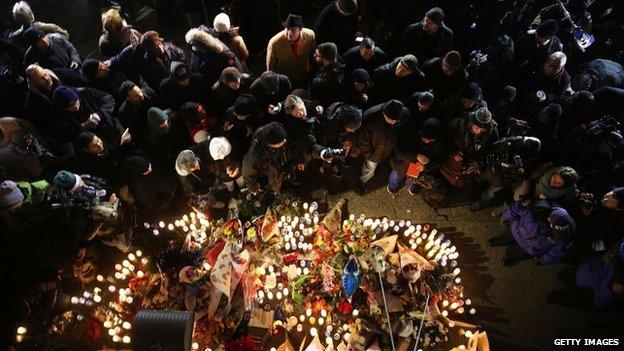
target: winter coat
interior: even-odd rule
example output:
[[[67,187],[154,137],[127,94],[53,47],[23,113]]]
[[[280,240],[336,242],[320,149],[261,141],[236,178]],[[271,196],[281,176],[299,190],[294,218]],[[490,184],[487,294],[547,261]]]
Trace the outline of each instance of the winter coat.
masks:
[[[319,104],[325,107],[329,106],[332,103],[338,101],[344,101],[343,94],[344,96],[344,78],[341,64],[337,63],[333,63],[326,67],[318,70],[313,75],[310,86],[310,94],[312,99]]]
[[[267,70],[286,75],[289,79],[294,89],[308,87],[308,80],[311,69],[311,62],[316,45],[315,34],[312,30],[306,28],[302,28],[299,41],[300,49],[300,53],[296,54],[293,50],[289,41],[285,36],[284,31],[281,31],[271,38],[267,47],[266,64]]]
[[[219,81],[212,86],[212,92],[208,106],[210,113],[218,117],[222,117],[227,109],[233,105],[237,97],[242,93],[240,88],[236,90],[231,89],[228,85]]]
[[[370,108],[364,112],[362,124],[357,132],[356,143],[357,150],[368,160],[377,163],[381,163],[394,153],[398,140],[398,127],[395,127],[399,122],[393,127],[386,123],[382,110],[383,104],[379,104]],[[410,114],[405,107],[403,112],[404,116]]]
[[[344,69],[346,77],[348,77],[350,73],[356,69],[361,68],[367,71],[371,76],[375,70],[380,66],[388,63],[389,59],[385,52],[379,47],[375,47],[373,57],[369,61],[365,61],[360,54],[359,45],[350,48],[343,54],[342,58],[345,65]]]
[[[37,21],[32,21],[29,26],[23,25],[19,28],[13,32],[9,34],[9,40],[15,45],[24,51],[28,49],[27,43],[26,43],[23,35],[25,31],[31,27],[36,28],[42,31],[47,34],[57,34],[64,38],[64,39],[69,40],[69,35],[68,31],[57,25],[53,23],[48,23]]]
[[[585,74],[590,80],[590,85],[586,90],[592,91],[604,86],[608,86],[618,88],[624,88],[624,70],[621,64],[607,59],[596,59],[580,65],[577,70],[577,75]]]
[[[401,137],[399,144],[394,154],[390,160],[390,164],[393,170],[406,177],[409,164],[417,162],[417,155],[421,154],[429,158],[429,162],[424,167],[421,173],[430,173],[439,168],[447,159],[448,155],[447,148],[442,140],[439,139],[429,144],[422,143],[419,132],[411,133],[412,137],[408,138],[407,135]]]
[[[418,58],[419,62],[423,62],[431,58],[438,57],[443,57],[447,52],[451,50],[453,43],[453,32],[445,23],[441,23],[437,31],[431,34],[424,31],[422,20],[407,27],[400,42],[399,52],[401,55],[408,54],[413,54]]]
[[[344,51],[353,45],[358,22],[358,16],[357,12],[346,16],[339,12],[336,5],[337,1],[333,1],[322,10],[317,17],[313,28],[317,43],[332,42],[336,44],[339,53]]]
[[[147,118],[147,111],[152,107],[157,106],[157,100],[156,93],[150,88],[146,86],[141,89],[144,95],[144,100],[139,105],[135,105],[126,100],[122,103],[117,113],[117,118],[124,128],[129,128],[129,131],[135,141],[140,144],[146,139],[149,133]]]
[[[10,117],[2,117],[0,120],[0,150],[0,182],[6,180],[12,180],[17,181],[38,179],[43,172],[44,167],[39,157],[25,147],[23,138],[27,132],[36,136],[37,134],[32,125],[28,121]]]
[[[25,53],[24,62],[25,67],[33,63],[37,63],[41,66],[48,69],[55,68],[69,68],[71,63],[75,61],[78,65],[82,65],[82,61],[79,54],[73,45],[73,44],[58,34],[49,34],[45,36],[48,40],[50,45],[47,52],[40,52],[35,46],[31,46]]]
[[[624,308],[624,294],[615,294],[612,289],[612,285],[616,281],[622,284],[624,279],[624,275],[622,273],[624,269],[624,260],[617,252],[610,262],[604,262],[603,253],[598,254],[586,259],[579,265],[576,276],[577,284],[582,287],[593,288],[595,296],[595,303],[599,308],[607,310],[620,310]]]
[[[419,70],[411,74],[404,77],[399,77],[395,75],[395,70],[401,59],[397,58],[389,63],[381,66],[374,71],[372,77],[374,84],[373,96],[375,101],[379,103],[387,101],[391,99],[397,99],[405,103],[413,93],[417,91],[422,91],[426,87],[424,74]]]
[[[289,79],[286,75],[278,74],[279,80],[279,87],[277,91],[271,94],[267,92],[261,82],[261,78],[257,78],[250,86],[250,92],[257,100],[261,110],[263,114],[267,114],[267,110],[269,105],[274,105],[275,107],[278,103],[282,103],[291,92],[293,88]]]
[[[187,195],[196,194],[206,194],[215,183],[215,179],[224,182],[230,182],[235,180],[238,176],[232,177],[228,175],[227,168],[238,168],[240,175],[241,163],[236,152],[232,152],[222,160],[216,160],[210,155],[209,148],[210,141],[204,141],[190,149],[199,160],[200,168],[188,175],[179,177],[184,191]]]
[[[112,95],[118,101],[123,100],[124,97],[119,96],[119,88],[124,81],[129,80],[133,81],[136,84],[140,84],[140,78],[134,71],[133,61],[135,52],[135,48],[128,46],[117,54],[106,61],[109,70],[108,75],[104,77],[91,79],[85,78],[89,84],[89,86]]]
[[[553,188],[550,184],[550,180],[553,174],[561,169],[561,167],[554,167],[547,170],[539,179],[535,187],[535,196],[544,198],[556,202],[568,210],[575,204],[579,191],[576,186],[576,184],[570,184],[559,189]]]
[[[48,194],[50,190],[50,184],[44,180],[32,182],[22,181],[18,182],[18,186],[24,197],[20,206],[15,211],[10,213],[4,210],[0,210],[0,216],[11,230],[17,233],[25,227],[33,218],[35,216],[39,215],[41,210],[43,209],[48,200]]]
[[[354,147],[355,145],[357,131],[350,133],[345,130],[345,124],[339,110],[349,105],[342,102],[337,102],[330,105],[325,112],[325,119],[321,119],[321,126],[317,129],[323,132],[317,133],[317,137],[319,144],[330,148],[341,148],[342,143],[346,141],[350,142]]]
[[[442,58],[434,58],[425,62],[422,67],[424,73],[426,78],[426,83],[429,88],[433,90],[433,94],[436,100],[441,102],[452,95],[457,94],[467,82],[467,74],[463,67],[461,67],[455,72],[449,76],[445,75],[442,69]]]
[[[184,51],[168,41],[163,43],[164,49],[164,54],[160,57],[156,57],[146,52],[144,55],[140,71],[142,76],[151,88],[158,92],[161,81],[168,77],[170,74],[170,69],[172,62],[176,61],[179,62],[185,62],[185,56]]]
[[[137,44],[140,42],[142,34],[129,26],[125,26],[120,33],[115,33],[115,34],[104,31],[100,36],[98,44],[99,51],[104,57],[109,58],[119,54],[126,47],[134,43]]]
[[[529,34],[523,38],[517,46],[516,61],[518,66],[523,66],[530,70],[537,69],[543,65],[551,54],[558,51],[563,51],[563,45],[560,39],[556,36],[552,37],[548,44],[541,46],[536,44],[536,34]]]
[[[172,62],[171,65],[169,77],[163,80],[160,85],[159,94],[164,107],[171,108],[177,110],[186,102],[206,103],[208,101],[209,91],[209,86],[204,76],[196,73],[190,73],[190,81],[189,85],[184,87],[180,85],[177,79],[174,75],[175,70],[180,66],[185,64],[181,62]]]
[[[315,135],[315,134],[318,129],[319,122],[317,118],[309,116],[304,120],[286,114],[283,124],[288,136],[289,146],[293,151],[294,154],[295,164],[307,163],[312,157],[319,158],[320,152],[323,148],[317,145]]]
[[[476,137],[472,133],[470,130],[470,124],[469,120],[462,118],[458,118],[450,122],[449,132],[455,151],[461,151],[465,160],[480,162],[490,146],[499,139],[496,122],[493,121],[488,131]]]
[[[559,261],[566,256],[566,249],[567,243],[565,239],[560,236],[553,233],[548,223],[547,218],[543,220],[530,208],[525,208],[521,202],[514,202],[506,208],[501,219],[507,223],[509,228],[518,245],[531,255],[539,258],[539,262],[543,264],[551,264]]]
[[[232,51],[222,42],[207,32],[208,28],[203,29],[199,28],[191,29],[185,36],[187,43],[202,47],[201,51],[196,49],[191,50],[191,55],[189,67],[191,72],[201,74],[206,80],[209,85],[218,81],[223,70],[228,67],[236,67],[241,73],[243,70],[240,61]]]

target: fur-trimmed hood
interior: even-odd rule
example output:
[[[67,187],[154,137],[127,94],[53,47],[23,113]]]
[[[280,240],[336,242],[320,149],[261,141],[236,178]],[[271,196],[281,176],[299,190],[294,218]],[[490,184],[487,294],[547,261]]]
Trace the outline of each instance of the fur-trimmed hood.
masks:
[[[192,28],[186,33],[185,38],[187,43],[193,46],[200,46],[211,50],[215,52],[219,53],[223,51],[225,45],[218,39],[207,32],[199,28]]]

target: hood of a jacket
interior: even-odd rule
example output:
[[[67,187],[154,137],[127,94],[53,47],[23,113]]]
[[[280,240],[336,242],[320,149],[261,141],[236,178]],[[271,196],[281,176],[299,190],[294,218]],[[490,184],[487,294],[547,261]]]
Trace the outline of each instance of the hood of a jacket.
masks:
[[[204,31],[199,28],[192,28],[186,33],[185,38],[186,42],[191,45],[195,47],[199,46],[213,51],[219,53],[224,50],[224,45],[221,41],[205,31]]]

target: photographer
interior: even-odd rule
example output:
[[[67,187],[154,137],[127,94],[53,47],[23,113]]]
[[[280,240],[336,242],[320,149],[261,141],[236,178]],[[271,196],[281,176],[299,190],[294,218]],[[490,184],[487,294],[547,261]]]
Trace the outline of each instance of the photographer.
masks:
[[[20,232],[46,204],[48,199],[48,194],[50,190],[50,184],[44,180],[33,182],[16,182],[9,180],[5,180],[0,185],[0,216],[10,230],[16,233]]]
[[[494,197],[495,193],[514,184],[520,183],[528,177],[537,165],[541,144],[539,139],[533,137],[515,136],[511,136],[499,140],[492,144],[488,150],[483,163],[484,171],[479,175],[477,179],[485,182],[489,185],[481,194],[480,199],[476,201],[469,207],[473,211],[477,211],[489,206],[491,201]]]
[[[10,117],[2,117],[0,120],[0,180],[12,179],[18,181],[39,179],[43,173],[47,162],[51,161],[53,156],[40,144],[33,126],[28,122],[21,119]]]
[[[583,261],[578,268],[576,275],[576,281],[578,286],[588,288],[594,288],[595,302],[598,307],[605,310],[616,311],[624,309],[624,241],[620,240],[611,250],[599,253]]]

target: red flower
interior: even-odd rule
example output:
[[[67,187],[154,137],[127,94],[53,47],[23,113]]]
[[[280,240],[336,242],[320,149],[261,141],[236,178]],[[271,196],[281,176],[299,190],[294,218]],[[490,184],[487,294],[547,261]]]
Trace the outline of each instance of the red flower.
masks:
[[[92,340],[97,340],[100,338],[101,332],[101,328],[100,323],[97,319],[91,318],[90,319],[86,321],[85,325],[86,329],[87,337]]]
[[[339,302],[337,306],[338,311],[345,315],[350,315],[353,310],[353,307],[351,303],[346,300],[343,300]]]
[[[282,260],[285,265],[296,264],[298,261],[298,253],[296,252],[292,252],[282,257]]]

